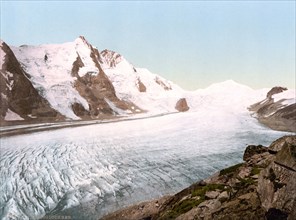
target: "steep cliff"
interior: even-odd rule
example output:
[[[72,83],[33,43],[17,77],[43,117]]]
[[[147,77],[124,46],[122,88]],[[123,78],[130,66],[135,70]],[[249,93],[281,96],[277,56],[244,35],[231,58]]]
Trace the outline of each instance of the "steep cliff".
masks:
[[[1,114],[0,119],[2,125],[8,121],[18,121],[27,120],[32,121],[38,118],[41,120],[56,120],[64,118],[58,112],[51,107],[47,100],[43,98],[33,86],[26,72],[16,58],[13,52],[10,48],[5,42],[1,41],[1,45],[0,50],[1,54],[0,81],[0,94]]]

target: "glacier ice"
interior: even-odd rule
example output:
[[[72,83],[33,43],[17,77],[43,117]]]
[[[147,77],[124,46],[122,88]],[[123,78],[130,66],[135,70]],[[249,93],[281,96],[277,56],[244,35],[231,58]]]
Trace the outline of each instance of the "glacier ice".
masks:
[[[211,111],[213,112],[197,111],[144,119],[92,125],[54,130],[1,138],[0,178],[1,182],[0,193],[0,219],[38,219],[47,214],[57,214],[72,215],[72,219],[97,219],[106,213],[136,202],[159,197],[166,194],[174,193],[198,180],[206,177],[222,168],[241,161],[242,154],[247,144],[267,144],[286,133],[270,130],[260,125],[246,113],[236,114],[229,112]]]

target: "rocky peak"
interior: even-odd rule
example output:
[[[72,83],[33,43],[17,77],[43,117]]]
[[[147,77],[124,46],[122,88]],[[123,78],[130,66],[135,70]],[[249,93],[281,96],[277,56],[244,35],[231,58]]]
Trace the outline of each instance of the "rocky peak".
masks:
[[[158,77],[155,77],[155,82],[161,86],[164,90],[169,91],[167,90],[172,90],[172,89],[171,85],[167,82],[165,82]]]
[[[89,48],[92,48],[92,46],[87,40],[84,36],[80,36],[74,41],[78,44],[80,44],[81,43],[85,45]]]
[[[123,60],[123,57],[119,54],[113,51],[105,49],[106,50],[103,50],[100,54],[103,58],[105,64],[106,64],[112,68],[117,67],[115,66]]]
[[[268,92],[266,97],[268,98],[272,98],[273,95],[276,94],[280,93],[287,90],[287,89],[288,88],[278,86],[274,87]]]

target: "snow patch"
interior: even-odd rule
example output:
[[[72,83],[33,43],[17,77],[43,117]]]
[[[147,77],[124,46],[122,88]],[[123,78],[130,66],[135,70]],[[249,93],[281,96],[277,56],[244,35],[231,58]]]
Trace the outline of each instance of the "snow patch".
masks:
[[[280,100],[282,104],[285,105],[291,105],[296,103],[296,90],[294,89],[289,89],[287,90],[277,94],[275,94],[271,97],[274,99],[274,102],[279,102]]]
[[[117,107],[116,106],[115,104],[108,99],[106,98],[104,98],[104,99],[112,110],[116,113],[120,115],[125,115],[133,113],[129,110],[124,110]]]
[[[8,71],[4,71],[6,72],[1,72],[2,75],[5,79],[7,88],[11,91],[13,87],[14,83],[13,76],[13,74]]]
[[[18,114],[14,112],[9,109],[8,109],[5,116],[4,120],[8,121],[23,120],[24,120],[23,118],[18,115]]]

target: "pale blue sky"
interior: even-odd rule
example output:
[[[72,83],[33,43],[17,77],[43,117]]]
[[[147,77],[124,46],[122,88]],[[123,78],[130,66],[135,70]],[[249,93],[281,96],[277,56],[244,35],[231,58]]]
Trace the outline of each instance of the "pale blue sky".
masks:
[[[231,79],[254,88],[270,87],[280,85],[295,88],[295,1],[164,1],[160,2],[152,1],[43,1],[1,1],[1,38],[10,45],[60,43],[72,41],[80,35],[84,35],[90,43],[102,50],[106,48],[117,51],[133,64],[138,67],[144,67],[169,79],[187,89],[203,88],[213,83]]]

